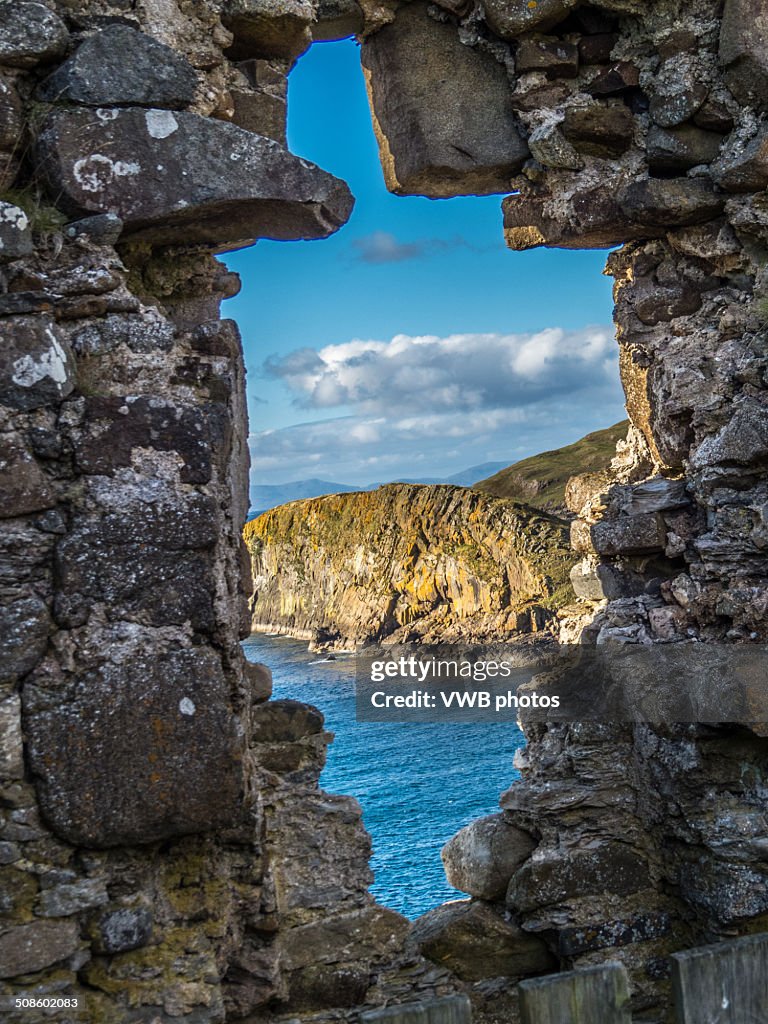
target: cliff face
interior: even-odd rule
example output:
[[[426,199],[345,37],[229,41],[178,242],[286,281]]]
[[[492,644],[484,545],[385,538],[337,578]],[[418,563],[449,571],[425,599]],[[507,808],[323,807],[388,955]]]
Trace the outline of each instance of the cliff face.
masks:
[[[254,628],[279,629],[343,646],[375,639],[436,641],[498,639],[540,628],[571,595],[568,573],[571,564],[566,523],[521,504],[456,487],[391,484],[372,492],[342,494],[294,502],[270,511],[247,524],[244,535],[252,558],[254,593],[251,606]]]

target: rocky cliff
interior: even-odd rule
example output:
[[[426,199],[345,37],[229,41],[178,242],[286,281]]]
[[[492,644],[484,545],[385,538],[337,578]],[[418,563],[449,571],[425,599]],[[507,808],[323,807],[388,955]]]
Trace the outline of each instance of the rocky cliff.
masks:
[[[246,525],[244,536],[251,555],[254,585],[251,607],[254,628],[282,631],[341,646],[350,646],[370,640],[423,641],[495,640],[542,628],[556,610],[572,598],[568,575],[571,563],[566,523],[521,504],[454,487],[391,484],[372,492],[334,495],[290,503],[263,514]]]

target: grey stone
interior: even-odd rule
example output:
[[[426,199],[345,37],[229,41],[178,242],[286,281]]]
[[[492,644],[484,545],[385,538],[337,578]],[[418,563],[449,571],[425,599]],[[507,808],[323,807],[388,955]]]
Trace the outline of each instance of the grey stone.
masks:
[[[457,900],[445,904],[417,918],[413,925],[412,940],[424,955],[442,967],[452,971],[464,981],[480,981],[484,979],[504,977],[511,978],[554,970],[557,963],[542,939],[529,934],[484,903],[467,900]]]
[[[591,527],[592,542],[597,553],[608,556],[625,555],[663,550],[666,542],[666,528],[662,517],[657,513],[643,513],[645,514],[600,520]]]
[[[313,41],[333,41],[362,33],[364,25],[364,17],[360,5],[354,0],[318,0],[316,20],[311,27]]]
[[[527,0],[484,0],[483,6],[486,20],[495,33],[503,38],[513,40],[523,33],[531,31],[546,31],[565,19],[569,11],[576,6],[577,0],[541,0],[536,4],[532,4]]]
[[[602,949],[618,948],[639,942],[644,942],[669,934],[672,929],[672,922],[668,913],[652,913],[633,914],[620,919],[606,921],[600,920],[591,925],[569,926],[558,931],[558,953],[562,956],[577,956],[584,953]]]
[[[56,503],[56,498],[48,480],[35,459],[22,443],[18,436],[10,435],[0,435],[0,520],[52,508]]]
[[[722,135],[699,128],[691,123],[679,127],[667,129],[655,125],[650,128],[647,139],[647,156],[650,169],[654,172],[669,172],[680,173],[696,166],[712,163],[717,157],[723,140]]]
[[[21,849],[16,843],[8,842],[0,842],[0,865],[4,866],[14,863],[20,859],[21,855]]]
[[[528,143],[533,157],[541,164],[546,167],[577,170],[583,167],[584,162],[576,149],[564,136],[557,126],[549,123],[538,127],[529,136]]]
[[[246,130],[275,140],[285,147],[286,143],[286,103],[284,99],[262,91],[233,89],[230,93],[234,104],[232,123]]]
[[[87,238],[98,244],[105,245],[113,245],[118,241],[123,229],[123,221],[113,213],[105,213],[83,218],[67,225],[64,234],[69,238]]]
[[[10,78],[0,76],[0,148],[9,154],[8,159],[19,143],[24,128],[23,107],[15,82]]]
[[[578,75],[579,61],[577,45],[556,38],[526,37],[521,40],[516,53],[516,68],[519,73],[540,72],[550,79],[573,78]]]
[[[20,0],[0,0],[0,63],[16,67],[28,68],[52,59],[63,52],[67,44],[69,34],[63,21],[43,3]]]
[[[653,121],[663,127],[673,127],[691,119],[702,105],[709,91],[709,85],[697,77],[696,58],[688,54],[676,53],[674,57],[665,60],[653,77],[650,88],[650,114]]]
[[[76,921],[38,921],[14,927],[0,935],[0,977],[7,978],[34,973],[68,958],[76,951],[79,945],[79,929]]]
[[[11,408],[24,411],[59,402],[70,394],[74,387],[74,362],[68,345],[61,332],[49,316],[17,316],[0,319],[0,381],[3,403]]]
[[[514,826],[504,814],[498,813],[476,820],[463,828],[447,842],[440,853],[448,883],[456,889],[482,899],[491,900],[503,896],[512,875],[534,849],[535,843],[530,834]]]
[[[763,125],[755,137],[745,145],[737,139],[732,143],[730,138],[724,147],[721,156],[713,166],[712,172],[716,182],[728,192],[759,192],[768,187],[768,126]]]
[[[643,593],[645,589],[645,581],[641,576],[622,571],[611,565],[603,564],[594,564],[587,558],[573,567],[570,574],[571,582],[578,599],[596,602],[606,600],[614,600]]]
[[[682,508],[690,504],[690,499],[687,492],[685,480],[674,480],[657,477],[632,485],[629,499],[622,504],[623,511],[629,516]]]
[[[91,909],[105,904],[109,899],[103,879],[82,879],[69,883],[62,884],[43,890],[40,895],[38,902],[38,914],[42,917],[61,917],[73,915],[83,910]]]
[[[349,217],[354,201],[345,183],[281,148],[275,141],[250,133],[231,124],[185,112],[134,108],[103,111],[75,110],[54,112],[45,123],[37,147],[39,171],[73,216],[112,211],[124,221],[126,234],[155,243],[205,244],[224,249],[248,244],[258,237],[280,239],[325,237],[338,229]]]
[[[502,201],[505,242],[511,248],[519,251],[544,245],[575,249],[590,248],[607,248],[637,237],[646,237],[655,231],[645,226],[632,226],[618,205],[616,189],[608,185],[600,184],[583,191],[576,191],[570,201],[567,216],[555,216],[552,211],[552,196],[547,193],[541,195],[530,193],[509,196]]]
[[[668,179],[648,178],[633,182],[619,193],[619,206],[632,223],[674,227],[689,226],[709,221],[722,211],[725,199],[708,180],[696,178],[678,178]]]
[[[24,767],[21,722],[21,703],[17,693],[0,702],[0,779],[6,781],[22,779],[24,775]]]
[[[146,908],[124,908],[105,913],[98,921],[97,951],[109,955],[143,947],[150,941],[152,935],[153,921],[152,912]]]
[[[280,58],[295,59],[307,49],[312,41],[311,29],[315,15],[315,4],[310,0],[224,0],[221,17],[223,24],[234,34],[234,42],[230,52],[236,59],[257,58]]]
[[[41,99],[54,102],[65,101],[96,107],[127,105],[181,109],[193,104],[197,87],[197,75],[187,60],[168,46],[145,34],[124,25],[112,25],[86,38],[71,57],[60,66],[41,86]]]
[[[50,827],[61,838],[76,845],[96,848],[144,843],[236,824],[240,820],[242,792],[241,740],[220,658],[210,647],[194,647],[161,653],[144,642],[141,631],[134,631],[134,645],[123,661],[107,662],[98,669],[81,672],[65,699],[60,692],[50,697],[33,686],[25,687],[25,724],[30,766],[35,776],[41,808]]]
[[[520,169],[529,152],[514,120],[507,78],[503,67],[489,54],[462,45],[453,26],[430,20],[425,3],[414,2],[398,9],[396,20],[363,42],[362,55],[387,188],[400,195],[418,194],[435,198],[465,194],[490,194],[509,190],[510,177]]]
[[[567,110],[562,126],[563,135],[582,153],[603,158],[618,157],[632,146],[635,126],[632,114],[622,102],[611,101],[596,102],[587,107],[572,107]]]
[[[768,457],[768,415],[764,406],[755,400],[747,400],[734,408],[730,419],[718,432],[704,441],[693,455],[692,462],[695,469],[718,464],[733,464],[747,466],[760,463]]]
[[[28,217],[25,212],[15,205],[4,201],[0,201],[0,262],[13,260],[31,253],[33,248],[32,234]]]
[[[723,12],[720,34],[719,57],[721,64],[725,66],[725,80],[730,90],[740,103],[762,110],[768,105],[768,8],[763,0],[726,0]]]

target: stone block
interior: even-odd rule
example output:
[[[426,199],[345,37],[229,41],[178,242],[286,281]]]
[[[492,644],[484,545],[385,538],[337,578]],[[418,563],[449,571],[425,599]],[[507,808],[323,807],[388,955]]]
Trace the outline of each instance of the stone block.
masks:
[[[28,68],[53,59],[65,50],[69,37],[66,26],[62,20],[43,3],[24,0],[1,0],[0,5],[0,65]]]
[[[151,940],[153,924],[153,914],[148,908],[122,908],[104,913],[100,918],[97,926],[96,951],[108,955],[125,952],[145,946]]]
[[[62,333],[49,316],[20,316],[0,318],[0,388],[3,404],[17,410],[28,411],[42,406],[58,404],[73,391],[75,380],[75,365],[68,345]]]
[[[661,64],[650,85],[650,104],[649,111],[653,122],[663,127],[674,127],[691,119],[702,105],[709,91],[709,83],[701,80],[699,64],[699,59],[694,55],[678,52]]]
[[[692,459],[693,467],[697,469],[720,464],[746,466],[761,464],[768,456],[768,415],[764,406],[755,400],[748,400],[733,409],[730,420],[715,434],[705,440],[694,454]]]
[[[21,704],[18,694],[13,694],[6,699],[0,702],[0,778],[5,782],[22,779],[24,775],[24,766],[22,732],[21,725]]]
[[[516,70],[521,74],[532,72],[541,72],[549,79],[569,79],[577,76],[579,64],[577,45],[554,38],[538,37],[525,37],[519,44],[516,55]]]
[[[508,247],[520,251],[544,245],[572,249],[595,248],[608,248],[639,236],[647,237],[655,232],[645,227],[631,225],[619,207],[615,188],[603,184],[575,193],[570,203],[567,217],[558,212],[559,203],[550,195],[523,194],[509,196],[502,201],[505,240]]]
[[[282,145],[286,146],[286,103],[284,99],[262,91],[253,90],[251,91],[232,89],[231,94],[234,106],[232,123],[246,130],[276,140]]]
[[[56,499],[49,482],[32,455],[21,442],[19,438],[12,435],[0,435],[0,520],[44,510],[55,506]]]
[[[630,89],[636,89],[639,84],[639,71],[636,65],[626,61],[618,61],[612,63],[610,67],[596,75],[585,88],[586,93],[597,98],[619,95]]]
[[[482,899],[493,900],[504,895],[510,878],[536,846],[530,834],[514,826],[504,814],[494,814],[476,820],[463,828],[447,842],[440,853],[448,883],[456,889]]]
[[[313,41],[334,41],[362,33],[364,26],[364,17],[362,9],[356,0],[319,0],[317,7],[316,20],[311,27]]]
[[[604,841],[588,849],[541,849],[521,867],[511,880],[507,893],[507,904],[518,911],[527,912],[585,897],[601,895],[627,896],[650,885],[648,866],[645,860],[624,843],[613,841]]]
[[[690,226],[709,221],[722,212],[725,199],[707,179],[674,178],[670,179],[647,178],[634,182],[622,190],[619,196],[619,206],[631,222],[658,226],[679,227]]]
[[[724,137],[718,133],[706,131],[690,123],[676,128],[663,128],[653,125],[649,130],[647,138],[647,156],[649,167],[653,173],[682,173],[696,166],[709,164],[716,160]]]
[[[730,145],[731,139],[723,146],[722,154],[713,167],[713,176],[719,186],[729,192],[743,193],[763,191],[768,185],[768,127],[763,126],[754,138],[745,145],[736,142],[735,146]]]
[[[17,926],[0,935],[0,977],[6,978],[35,973],[68,958],[79,948],[79,929],[76,921],[36,921],[31,923]]]
[[[33,248],[32,234],[28,217],[19,207],[4,201],[0,201],[0,262],[14,260],[31,253]]]
[[[85,39],[72,56],[59,67],[40,87],[41,98],[50,102],[62,101],[97,107],[128,105],[181,109],[193,104],[197,87],[197,74],[187,60],[170,47],[147,35],[128,26],[119,24],[109,26]]]
[[[504,68],[489,54],[462,45],[453,25],[436,22],[428,17],[426,4],[415,2],[398,9],[396,20],[378,31],[363,43],[362,56],[387,189],[401,195],[424,195],[435,198],[465,194],[490,194],[508,191],[511,177],[521,168],[529,150],[516,125],[511,104],[509,85]]]
[[[293,700],[274,700],[260,706],[254,710],[252,717],[251,742],[256,743],[293,743],[308,736],[323,732],[324,717],[316,707]]]
[[[719,59],[725,70],[725,80],[731,92],[740,103],[762,111],[768,106],[768,6],[764,0],[725,0],[720,31],[719,50]]]
[[[505,39],[514,40],[523,33],[534,31],[547,31],[565,19],[569,12],[576,6],[577,0],[541,0],[533,4],[526,0],[485,0],[483,6],[487,23],[495,33]]]
[[[74,216],[111,211],[123,219],[125,234],[158,244],[199,244],[216,246],[220,250],[242,246],[259,237],[279,239],[327,237],[349,218],[354,201],[345,183],[286,151],[278,143],[224,122],[186,112],[134,108],[122,109],[106,108],[97,112],[79,109],[53,112],[44,124],[37,145],[38,172],[63,206]]]
[[[597,553],[606,556],[631,555],[663,550],[666,542],[666,528],[662,517],[657,513],[646,513],[641,515],[623,516],[618,518],[601,520],[593,525],[591,530],[592,542]]]
[[[235,59],[262,58],[273,58],[296,59],[307,49],[312,41],[311,29],[315,16],[315,4],[310,0],[224,0],[221,17],[223,23],[235,36],[230,52]]]
[[[208,647],[178,648],[167,653],[152,648],[141,631],[134,631],[136,648],[94,670],[82,671],[65,694],[49,695],[30,685],[25,688],[25,723],[30,767],[36,779],[41,808],[50,827],[61,838],[76,845],[97,848],[145,843],[236,824],[240,820],[242,793],[242,755],[238,724],[230,706],[229,690],[218,654]]]
[[[563,135],[582,153],[603,158],[617,157],[628,150],[632,144],[634,135],[634,119],[628,108],[621,102],[609,101],[585,107],[572,107],[567,110],[562,126]]]
[[[272,694],[273,684],[271,671],[266,665],[246,661],[243,666],[251,700],[255,703],[268,701]]]
[[[606,921],[601,919],[593,924],[575,925],[563,928],[558,931],[558,955],[566,957],[572,957],[603,949],[620,948],[631,944],[653,940],[669,934],[672,929],[672,922],[668,914],[651,912],[633,915],[620,919]]]
[[[104,879],[86,879],[58,885],[42,890],[38,900],[37,913],[42,917],[59,917],[68,916],[103,905],[109,901]]]
[[[617,33],[609,31],[597,34],[584,36],[579,40],[578,47],[580,63],[585,65],[606,63],[610,61],[612,51],[618,41],[619,37]]]
[[[541,938],[527,933],[486,904],[472,900],[455,900],[429,911],[414,921],[411,938],[423,955],[437,964],[453,972],[463,981],[473,982],[502,977],[512,978],[555,970],[557,962]]]

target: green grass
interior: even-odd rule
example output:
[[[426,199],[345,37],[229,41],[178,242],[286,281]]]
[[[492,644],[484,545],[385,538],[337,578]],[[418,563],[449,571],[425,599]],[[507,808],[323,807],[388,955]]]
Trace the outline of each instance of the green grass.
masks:
[[[535,455],[510,466],[490,477],[473,485],[472,489],[496,496],[516,499],[539,509],[558,510],[563,509],[565,488],[569,478],[586,472],[594,472],[607,468],[615,453],[616,442],[625,436],[629,423],[625,420],[609,428],[591,433],[574,443],[565,447]]]

